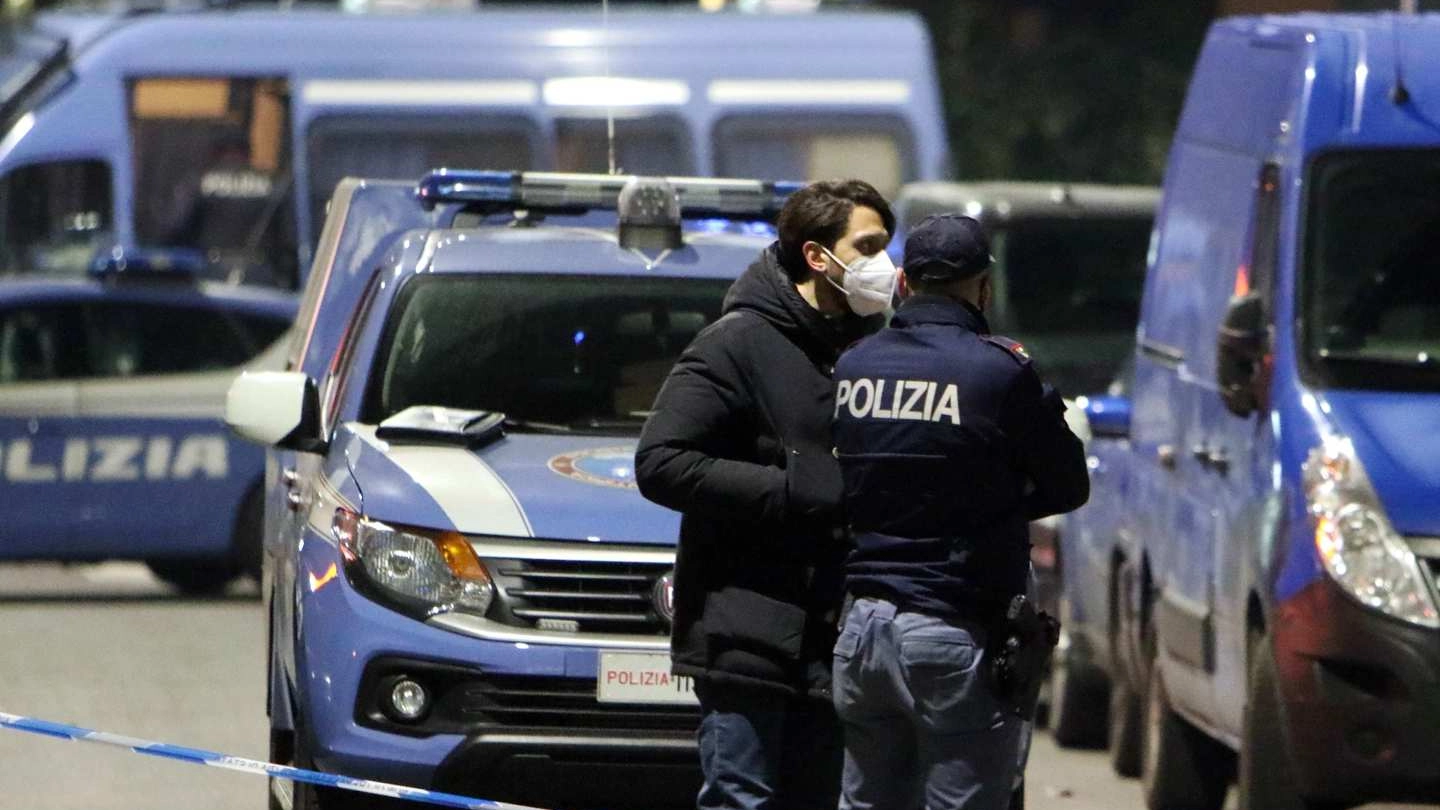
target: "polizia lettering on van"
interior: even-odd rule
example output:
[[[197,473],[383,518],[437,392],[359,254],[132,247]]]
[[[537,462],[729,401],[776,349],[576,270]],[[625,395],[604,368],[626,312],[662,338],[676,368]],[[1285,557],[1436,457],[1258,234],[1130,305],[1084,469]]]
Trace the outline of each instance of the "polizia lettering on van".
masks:
[[[90,438],[70,438],[52,448],[44,448],[40,453],[29,439],[15,439],[0,445],[4,480],[10,483],[94,482],[98,483],[167,480],[187,480],[196,478],[223,479],[228,475],[228,444],[224,434],[198,434],[185,437],[178,442],[170,436],[102,436]]]
[[[938,422],[947,420],[954,425],[960,425],[958,386],[953,383],[942,385],[934,381],[918,380],[893,380],[860,378],[853,380],[842,380],[837,384],[835,416],[839,416],[843,407],[851,417],[881,419]]]

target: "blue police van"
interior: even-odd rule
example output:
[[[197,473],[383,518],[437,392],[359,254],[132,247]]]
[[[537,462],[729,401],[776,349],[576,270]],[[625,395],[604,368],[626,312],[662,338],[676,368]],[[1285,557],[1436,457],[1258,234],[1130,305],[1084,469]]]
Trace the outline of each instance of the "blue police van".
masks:
[[[297,307],[293,294],[202,282],[192,278],[200,259],[180,260],[166,252],[114,249],[97,258],[88,276],[70,278],[28,277],[0,280],[0,560],[143,560],[160,578],[188,592],[212,592],[240,573],[259,574],[262,452],[229,434],[221,420],[226,390],[237,370],[275,353]]]
[[[307,288],[286,371],[243,374],[230,390],[226,419],[240,434],[272,446],[266,484],[265,594],[269,627],[269,704],[273,760],[351,775],[547,807],[689,804],[698,786],[697,711],[690,681],[670,675],[669,635],[677,514],[642,499],[633,480],[634,448],[645,416],[677,356],[701,329],[718,318],[728,286],[774,237],[770,224],[791,187],[755,181],[684,179],[641,181],[617,176],[502,172],[437,172],[413,183],[347,180],[339,185]],[[271,799],[301,807],[347,807],[350,797],[278,782]],[[578,227],[583,214],[607,211],[610,227]]]
[[[328,197],[346,175],[411,179],[439,165],[482,165],[517,170],[610,171],[607,116],[615,120],[615,168],[626,173],[813,178],[860,175],[889,195],[907,181],[940,179],[948,174],[947,142],[928,33],[914,14],[868,10],[783,14],[705,13],[693,8],[616,8],[605,22],[599,7],[536,9],[517,6],[404,13],[348,13],[332,6],[279,9],[272,5],[167,11],[50,10],[0,42],[0,210],[11,209],[0,225],[0,271],[71,267],[99,241],[203,250],[209,276],[296,288],[312,264]],[[862,42],[876,58],[855,59],[852,45]],[[22,212],[5,200],[28,200]]]
[[[1067,653],[1109,685],[1109,734],[1118,768],[1141,773],[1149,807],[1219,808],[1233,776],[1243,808],[1318,807],[1440,800],[1436,729],[1440,718],[1440,615],[1437,611],[1440,535],[1440,284],[1436,284],[1440,206],[1440,16],[1312,15],[1226,19],[1212,26],[1197,65],[1169,160],[1144,292],[1133,371],[1090,405],[1094,494],[1061,534],[1073,644]]]

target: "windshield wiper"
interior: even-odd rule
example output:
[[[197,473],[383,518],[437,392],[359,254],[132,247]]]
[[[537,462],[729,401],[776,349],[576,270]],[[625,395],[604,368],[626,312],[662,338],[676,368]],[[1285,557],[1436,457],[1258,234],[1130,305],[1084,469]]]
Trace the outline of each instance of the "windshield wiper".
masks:
[[[637,432],[644,424],[644,418],[630,417],[586,417],[568,423],[575,429],[583,431],[614,432],[618,431],[627,432]]]
[[[1350,363],[1361,363],[1406,368],[1437,368],[1437,358],[1426,352],[1419,352],[1413,355],[1388,355],[1372,354],[1360,351],[1340,351],[1321,349],[1317,355],[1323,360]]]
[[[506,417],[503,423],[505,429],[509,431],[528,433],[565,434],[574,432],[573,428],[566,425]]]

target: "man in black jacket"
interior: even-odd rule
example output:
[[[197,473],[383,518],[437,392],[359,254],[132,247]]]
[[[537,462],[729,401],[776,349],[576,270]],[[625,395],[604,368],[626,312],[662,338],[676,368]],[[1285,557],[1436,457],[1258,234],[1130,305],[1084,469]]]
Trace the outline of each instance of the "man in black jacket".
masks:
[[[636,479],[644,496],[683,514],[677,560],[672,651],[674,673],[694,676],[703,714],[698,742],[705,781],[697,802],[700,810],[833,810],[838,797],[842,742],[830,697],[830,662],[842,592],[842,564],[848,549],[841,527],[842,478],[832,450],[833,366],[843,348],[880,326],[898,275],[885,253],[895,220],[884,198],[868,183],[853,180],[815,183],[791,196],[778,218],[779,237],[735,283],[726,298],[723,317],[696,336],[668,376],[642,433],[636,457]]]

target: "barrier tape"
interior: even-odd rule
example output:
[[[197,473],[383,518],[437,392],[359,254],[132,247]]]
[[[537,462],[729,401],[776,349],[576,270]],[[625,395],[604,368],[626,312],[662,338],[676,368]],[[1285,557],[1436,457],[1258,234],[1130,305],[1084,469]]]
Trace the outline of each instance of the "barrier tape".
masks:
[[[0,727],[56,738],[104,744],[129,749],[135,753],[258,775],[262,775],[370,794],[467,810],[538,810],[526,806],[331,774],[226,755],[219,753],[140,739],[32,718],[0,713]]]

